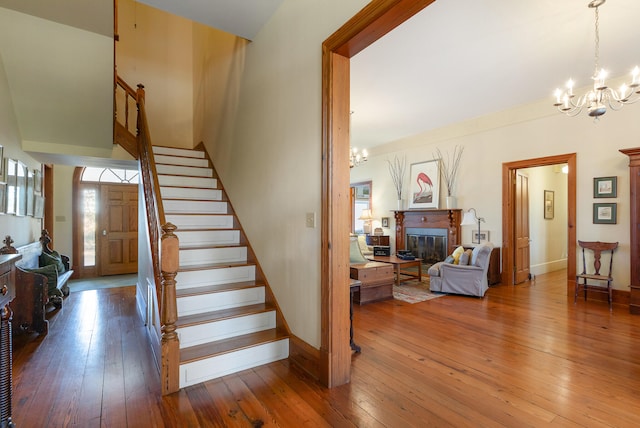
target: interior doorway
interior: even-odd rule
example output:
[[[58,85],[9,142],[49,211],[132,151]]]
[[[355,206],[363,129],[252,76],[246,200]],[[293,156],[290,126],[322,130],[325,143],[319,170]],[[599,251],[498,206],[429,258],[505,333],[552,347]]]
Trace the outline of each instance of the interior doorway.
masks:
[[[503,205],[502,215],[503,221],[502,234],[503,238],[502,265],[502,283],[512,285],[516,283],[517,232],[519,225],[517,213],[517,203],[518,199],[517,188],[517,180],[518,170],[535,167],[562,164],[567,164],[568,169],[567,176],[567,290],[568,294],[573,284],[576,272],[576,255],[575,251],[576,235],[575,225],[576,221],[576,153],[568,154],[503,163],[502,193]]]

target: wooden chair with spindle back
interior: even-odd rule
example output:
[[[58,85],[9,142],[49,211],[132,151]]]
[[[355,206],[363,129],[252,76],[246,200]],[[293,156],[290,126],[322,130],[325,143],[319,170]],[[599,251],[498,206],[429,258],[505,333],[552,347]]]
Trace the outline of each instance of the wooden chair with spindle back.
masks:
[[[613,243],[596,241],[577,241],[582,250],[582,255],[583,269],[582,273],[576,275],[576,282],[574,298],[574,303],[576,303],[579,290],[582,287],[584,291],[584,297],[586,302],[587,296],[587,290],[604,293],[608,293],[608,301],[610,310],[612,310],[612,264],[614,251],[618,246],[618,242]],[[601,260],[603,252],[610,252],[609,261],[609,269],[606,275],[600,273],[601,264]],[[591,270],[591,264],[587,265],[585,252],[590,250],[593,254],[593,269],[592,273],[587,272]],[[606,282],[606,286],[602,285]]]

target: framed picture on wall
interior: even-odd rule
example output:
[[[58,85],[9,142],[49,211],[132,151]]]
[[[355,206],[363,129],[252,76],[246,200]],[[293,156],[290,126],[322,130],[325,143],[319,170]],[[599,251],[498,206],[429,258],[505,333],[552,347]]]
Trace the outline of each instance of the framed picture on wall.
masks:
[[[34,216],[34,175],[32,170],[26,169],[27,174],[26,197],[26,216]]]
[[[546,190],[544,192],[544,219],[553,219],[554,217],[554,191]]]
[[[7,187],[6,183],[0,183],[0,214],[4,214],[6,211],[6,191]]]
[[[8,214],[15,214],[16,206],[16,194],[17,178],[16,173],[17,161],[7,158],[5,161],[6,187],[6,199],[5,212]]]
[[[24,164],[20,161],[17,162],[16,171],[17,182],[16,187],[16,202],[15,212],[16,216],[25,216],[27,211],[27,170]]]
[[[489,231],[485,230],[476,230],[472,231],[472,242],[475,243],[485,243],[489,242]]]
[[[593,203],[593,224],[617,224],[617,203]]]
[[[614,177],[600,177],[594,178],[593,191],[594,193],[593,198],[613,198],[617,197],[617,177],[613,176]]]
[[[389,217],[382,217],[381,220],[381,226],[384,228],[388,228],[389,226]]]
[[[44,200],[45,200],[43,196],[36,195],[35,198],[34,205],[34,217],[37,218],[43,218],[44,214]]]
[[[42,192],[42,174],[41,169],[36,169],[33,171],[34,179],[34,191],[38,193]]]
[[[437,209],[439,206],[439,180],[440,176],[439,163],[439,158],[434,160],[418,163],[411,164],[410,171],[410,193],[409,208],[432,208]]]

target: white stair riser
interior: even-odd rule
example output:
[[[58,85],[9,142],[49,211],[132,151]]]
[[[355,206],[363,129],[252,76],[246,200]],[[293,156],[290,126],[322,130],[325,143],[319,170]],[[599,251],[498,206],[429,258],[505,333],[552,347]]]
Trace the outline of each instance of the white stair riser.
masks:
[[[191,177],[168,175],[158,175],[159,184],[162,186],[188,187],[203,188],[209,188],[213,189],[217,188],[217,181],[215,178],[195,177]]]
[[[178,230],[201,229],[226,229],[233,228],[233,216],[229,215],[183,215],[166,213],[166,220],[172,223],[178,227]]]
[[[234,283],[251,281],[255,281],[255,266],[249,264],[248,266],[226,267],[228,268],[207,269],[179,272],[176,277],[176,289],[180,289],[191,288],[228,283]]]
[[[179,239],[180,247],[184,248],[208,245],[214,246],[217,245],[237,245],[240,241],[240,234],[239,230],[202,230],[190,231],[178,229],[175,233]]]
[[[265,292],[264,287],[253,287],[241,289],[222,291],[222,292],[183,297],[177,298],[177,308],[179,316],[184,316],[197,314],[219,310],[235,308],[243,306],[264,303],[265,297]]]
[[[165,213],[192,213],[215,214],[227,214],[227,202],[205,201],[192,201],[170,200],[164,200],[163,202]]]
[[[208,177],[210,178],[213,177],[213,173],[212,169],[208,168],[200,168],[183,166],[163,165],[157,165],[156,168],[158,174],[180,175],[185,176]]]
[[[201,344],[265,330],[276,327],[276,320],[275,311],[253,314],[235,318],[226,319],[209,323],[183,327],[176,330],[178,334],[181,349]]]
[[[274,342],[270,342],[262,345],[216,356],[211,358],[180,365],[180,388],[182,388],[237,372],[287,358],[289,353],[289,343],[288,339],[284,339]]]
[[[182,267],[219,263],[238,263],[247,261],[247,251],[246,247],[227,247],[225,248],[188,249],[181,249],[179,253],[179,265]]]
[[[222,191],[215,189],[184,188],[178,187],[161,187],[161,195],[163,199],[181,199],[204,200],[222,200]]]
[[[201,167],[205,168],[209,166],[207,159],[192,158],[188,157],[183,157],[163,155],[158,155],[156,154],[154,158],[157,165],[161,164],[186,166]]]
[[[178,156],[198,158],[205,158],[205,155],[203,151],[187,149],[173,148],[168,147],[154,146],[153,149],[153,153],[156,155],[165,155]]]

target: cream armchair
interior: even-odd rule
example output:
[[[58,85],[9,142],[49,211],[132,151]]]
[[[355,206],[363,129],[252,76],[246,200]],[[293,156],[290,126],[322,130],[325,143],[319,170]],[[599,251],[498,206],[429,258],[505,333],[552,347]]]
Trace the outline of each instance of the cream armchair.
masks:
[[[451,293],[483,297],[488,287],[487,272],[488,270],[490,257],[493,247],[493,243],[487,243],[476,246],[473,250],[468,265],[439,262],[433,265],[427,270],[430,277],[430,290],[436,292]]]

